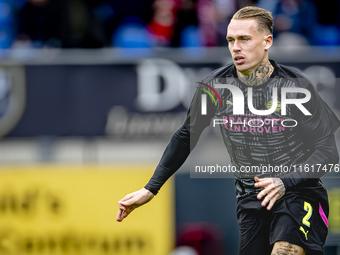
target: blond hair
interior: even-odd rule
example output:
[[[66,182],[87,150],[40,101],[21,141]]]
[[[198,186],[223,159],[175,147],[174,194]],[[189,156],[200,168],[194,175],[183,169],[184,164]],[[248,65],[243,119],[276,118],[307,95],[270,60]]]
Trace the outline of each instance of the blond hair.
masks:
[[[273,24],[274,26],[273,18],[270,12],[264,9],[258,7],[252,6],[248,6],[239,10],[233,15],[232,19],[237,20],[248,19],[252,19],[256,20],[258,27],[258,31],[261,32],[268,32],[273,35]]]

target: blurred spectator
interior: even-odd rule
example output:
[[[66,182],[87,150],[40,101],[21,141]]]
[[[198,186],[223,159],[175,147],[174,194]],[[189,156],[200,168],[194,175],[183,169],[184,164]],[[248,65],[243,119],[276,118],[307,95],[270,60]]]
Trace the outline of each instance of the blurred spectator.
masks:
[[[216,10],[214,5],[212,1],[210,0],[198,0],[197,3],[197,13],[199,24],[200,31],[202,35],[203,45],[204,46],[217,46],[218,41],[217,34]]]
[[[131,17],[125,19],[122,24],[113,35],[112,40],[112,45],[117,47],[128,48],[148,48],[154,46],[154,43],[152,39],[151,35],[141,20],[141,19],[135,17]]]
[[[176,22],[174,35],[172,39],[172,46],[179,47],[193,47],[202,46],[202,42],[200,33],[198,25],[198,22],[196,10],[196,0],[183,0],[179,6],[177,12],[177,18]]]
[[[218,38],[219,42],[217,43],[221,46],[227,46],[226,36],[227,32],[227,28],[229,24],[230,20],[233,15],[237,10],[237,4],[236,0],[216,0],[216,5],[217,17],[216,15],[218,30],[217,28]]]
[[[277,42],[276,45],[288,46],[295,45],[306,45],[306,44],[323,46],[332,45],[340,45],[340,24],[339,20],[340,3],[335,0],[317,0],[313,1],[293,0],[279,0],[274,12],[275,29],[274,29]]]
[[[176,19],[176,2],[173,0],[155,0],[153,5],[154,11],[153,17],[151,21],[148,25],[148,28],[158,46],[170,46],[172,37],[174,36],[174,30]]]
[[[41,46],[43,41],[45,40],[45,27],[46,13],[48,9],[47,5],[49,1],[47,0],[31,0],[33,1],[28,1],[20,11],[18,17],[18,34],[17,38],[18,42],[23,43]]]
[[[306,45],[340,45],[340,4],[338,0],[123,0],[0,0],[0,48],[7,48],[11,46],[14,38],[17,38],[14,47],[44,47],[83,48],[98,48],[108,46],[130,48],[149,48],[157,46],[194,47],[226,46],[226,31],[233,13],[244,6],[255,5],[269,10],[273,13],[275,24],[274,35],[277,45],[287,46]]]
[[[274,12],[274,37],[278,36],[277,38],[276,45],[289,46],[293,45],[293,46],[306,44],[306,38],[309,43],[312,43],[312,30],[311,28],[315,27],[317,20],[317,14],[314,3],[310,1],[296,0],[280,0],[278,3]],[[280,43],[281,39],[284,43]],[[289,39],[285,39],[286,36]]]
[[[257,0],[238,0],[237,3],[237,10],[247,6],[253,6],[257,4]]]
[[[153,0],[108,0],[95,3],[94,8],[97,18],[100,20],[105,32],[106,36],[111,41],[110,45],[120,47],[150,47],[154,45],[152,40],[151,35],[146,26],[150,23],[153,13],[152,4],[153,6]]]
[[[43,46],[70,48],[96,48],[103,47],[106,43],[103,30],[100,26],[88,1],[78,0],[29,0],[20,11],[18,17],[18,42],[25,42],[34,46]]]
[[[340,9],[340,4],[338,0],[315,0],[315,4],[318,11],[318,24],[312,28],[313,44],[318,45],[331,46],[340,45],[340,15],[339,17]]]

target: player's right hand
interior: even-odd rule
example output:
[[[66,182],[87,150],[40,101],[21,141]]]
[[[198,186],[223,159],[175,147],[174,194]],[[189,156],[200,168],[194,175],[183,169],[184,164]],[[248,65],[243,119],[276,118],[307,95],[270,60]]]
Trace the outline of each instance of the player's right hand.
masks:
[[[119,222],[123,221],[123,219],[127,217],[132,211],[140,206],[145,204],[149,202],[154,196],[150,191],[144,188],[142,189],[137,191],[129,194],[127,195],[122,199],[118,202],[118,207],[119,207],[116,220]]]

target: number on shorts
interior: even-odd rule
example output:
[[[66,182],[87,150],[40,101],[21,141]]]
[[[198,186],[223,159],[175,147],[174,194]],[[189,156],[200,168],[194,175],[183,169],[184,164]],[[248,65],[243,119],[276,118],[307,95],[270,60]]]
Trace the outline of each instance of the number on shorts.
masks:
[[[310,227],[310,223],[309,220],[312,214],[313,209],[310,203],[309,203],[305,201],[304,202],[304,210],[307,211],[307,212],[303,219],[302,218],[302,223],[308,227]]]

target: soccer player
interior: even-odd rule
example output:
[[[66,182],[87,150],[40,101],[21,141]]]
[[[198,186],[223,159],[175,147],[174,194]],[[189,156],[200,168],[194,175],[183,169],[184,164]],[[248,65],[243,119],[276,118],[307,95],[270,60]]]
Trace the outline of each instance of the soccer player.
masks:
[[[173,136],[164,153],[151,179],[144,188],[128,195],[118,202],[119,208],[116,221],[121,221],[136,208],[150,201],[166,181],[183,163],[197,142],[204,128],[210,125],[211,119],[215,117],[228,121],[221,128],[223,140],[230,155],[232,164],[238,169],[236,173],[237,214],[240,230],[239,254],[255,255],[276,254],[323,254],[323,248],[328,230],[328,201],[326,189],[319,178],[338,163],[339,157],[335,142],[334,133],[338,129],[340,122],[324,101],[320,97],[309,80],[294,69],[281,65],[268,58],[268,53],[273,41],[273,20],[269,11],[255,7],[246,7],[239,10],[232,18],[227,31],[228,46],[234,63],[216,70],[203,80],[200,86],[205,89],[197,89],[193,99],[184,124]],[[240,171],[245,166],[290,166],[289,171],[255,173]],[[223,103],[229,101],[234,104],[219,103],[215,104],[210,96],[206,96],[206,101],[201,101],[207,90],[217,94]],[[244,107],[244,114],[234,114],[234,107],[241,101]],[[217,84],[226,84],[233,85],[234,89],[223,89]],[[252,114],[257,110],[269,110],[269,114]],[[318,166],[328,167],[326,171],[320,170]],[[242,98],[234,91],[243,92]]]

